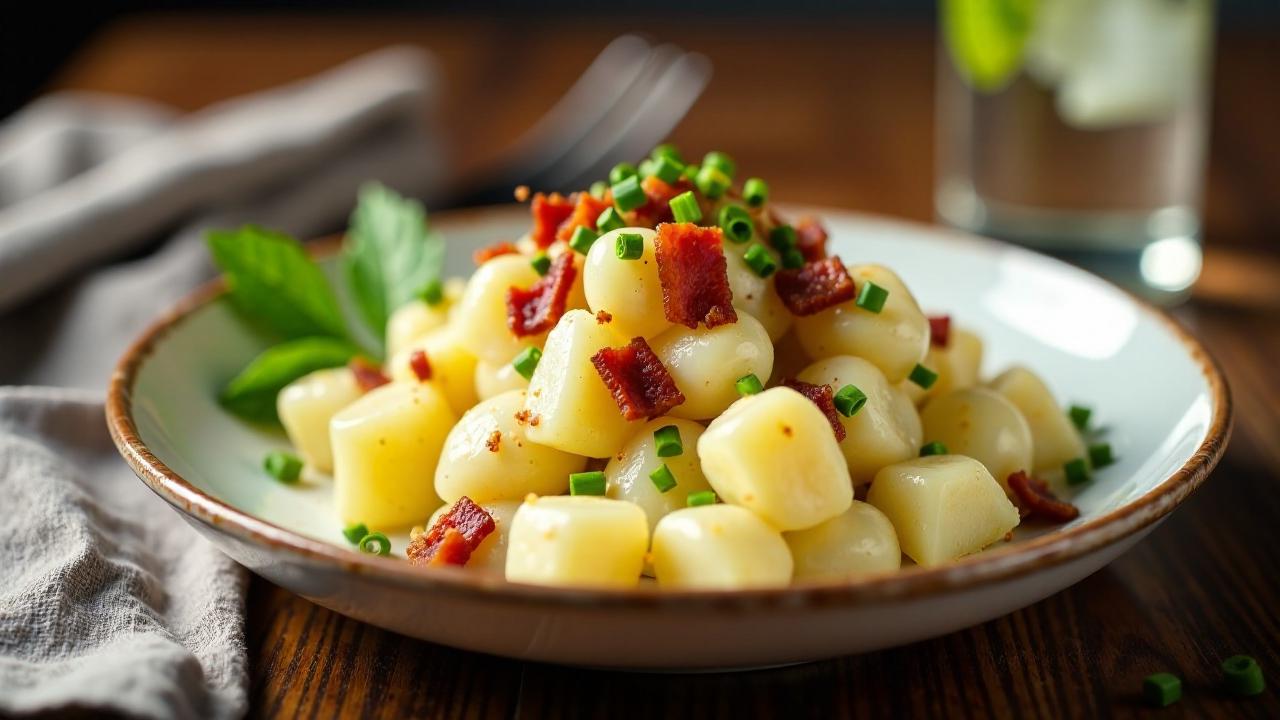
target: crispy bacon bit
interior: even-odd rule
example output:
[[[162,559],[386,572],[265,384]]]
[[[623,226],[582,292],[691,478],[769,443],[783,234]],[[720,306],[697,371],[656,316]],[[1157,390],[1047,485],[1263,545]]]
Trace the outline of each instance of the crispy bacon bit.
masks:
[[[1016,502],[1022,510],[1026,510],[1026,515],[1048,521],[1061,523],[1073,520],[1079,516],[1079,508],[1056,497],[1046,482],[1023,471],[1018,471],[1008,476],[1007,484],[1014,493]]]
[[[421,382],[425,382],[431,379],[432,375],[432,368],[425,350],[417,349],[410,354],[409,361],[410,367],[414,374]]]
[[[826,255],[826,245],[828,238],[828,233],[816,219],[810,218],[801,218],[795,226],[797,238],[797,248],[804,256],[807,262],[812,262],[823,259]]]
[[[592,356],[592,362],[601,378],[612,394],[624,417],[629,421],[660,416],[686,400],[658,357],[643,337],[634,337],[628,345],[617,348],[604,348]]]
[[[792,314],[799,316],[812,315],[855,298],[855,284],[838,256],[805,263],[801,268],[779,270],[776,276],[775,287],[780,297]]]
[[[606,324],[612,321],[613,317],[612,314],[604,310],[599,310],[596,315],[596,319],[598,324]]]
[[[691,223],[665,223],[658,226],[655,247],[660,283],[663,291],[664,313],[669,321],[695,329],[700,321],[710,328],[738,321],[727,274],[727,264],[722,251],[723,237],[719,227],[699,227]]]
[[[529,423],[532,414],[530,410],[522,408],[523,409],[517,411],[514,415],[514,419],[521,425]]]
[[[422,566],[464,565],[481,542],[497,527],[491,515],[464,495],[453,506],[449,511],[440,517],[430,530],[413,538],[406,552],[411,564]]]
[[[486,447],[490,452],[499,453],[502,437],[501,430],[494,430],[489,436],[486,441]]]
[[[567,299],[577,273],[572,252],[566,252],[559,255],[552,263],[547,273],[528,289],[509,287],[507,295],[508,327],[518,337],[536,335],[553,327],[566,310]]]
[[[502,241],[494,243],[479,249],[473,252],[473,262],[478,266],[482,265],[495,257],[508,254],[514,254],[518,253],[518,248],[511,242]]]
[[[580,226],[595,230],[598,216],[613,203],[601,199],[597,199],[588,193],[584,192],[576,194],[576,201],[571,215],[560,226],[556,235],[557,239],[567,242],[572,236],[575,229]]]
[[[354,376],[357,384],[364,393],[390,382],[390,380],[377,365],[365,358],[357,356],[347,364]]]
[[[788,379],[783,381],[783,385],[797,391],[815,404],[827,418],[838,441],[843,441],[847,434],[833,401],[833,391],[830,385],[825,384],[819,385],[809,383],[795,379]]]
[[[530,196],[530,189],[528,185],[518,185],[514,190],[514,197],[517,202],[526,202]]]
[[[557,230],[570,216],[574,209],[574,203],[569,199],[558,193],[547,195],[543,193],[536,193],[533,198],[531,209],[533,220],[533,227],[529,235],[539,248],[545,248],[551,245],[556,239]]]
[[[654,227],[661,223],[670,222],[673,217],[669,202],[676,196],[693,188],[687,180],[681,179],[670,185],[652,174],[641,181],[641,186],[647,197],[647,202],[629,213],[628,221],[635,226],[644,227]]]
[[[947,315],[931,316],[928,319],[930,327],[930,341],[932,345],[943,348],[947,347],[949,343],[950,331],[950,317]]]

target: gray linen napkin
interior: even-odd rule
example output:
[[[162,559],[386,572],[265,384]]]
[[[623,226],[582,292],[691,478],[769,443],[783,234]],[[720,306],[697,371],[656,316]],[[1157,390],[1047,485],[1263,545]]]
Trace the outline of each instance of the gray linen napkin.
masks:
[[[214,106],[185,117],[144,102],[71,93],[42,100],[0,126],[0,387],[0,402],[0,715],[77,709],[149,717],[236,717],[246,712],[247,680],[244,641],[244,571],[205,542],[136,478],[117,456],[106,433],[101,400],[110,369],[131,338],[153,317],[211,273],[201,239],[205,229],[255,222],[306,237],[341,226],[361,182],[375,178],[408,194],[428,194],[444,170],[426,114],[436,80],[429,58],[414,49],[396,48],[366,56],[308,81]]]

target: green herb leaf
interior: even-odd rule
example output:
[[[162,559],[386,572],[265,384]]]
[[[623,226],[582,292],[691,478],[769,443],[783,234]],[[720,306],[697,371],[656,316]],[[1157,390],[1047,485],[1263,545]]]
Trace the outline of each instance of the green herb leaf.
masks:
[[[214,260],[224,274],[232,304],[243,316],[266,327],[287,338],[325,335],[345,339],[347,333],[335,295],[320,269],[308,256],[301,244],[286,235],[250,225],[237,230],[208,232],[207,242]]]
[[[312,337],[284,342],[262,352],[224,388],[219,398],[222,405],[231,412],[245,419],[258,422],[278,422],[276,398],[280,390],[293,381],[315,370],[345,365],[359,350],[346,341],[322,337]]]
[[[384,338],[387,319],[392,311],[419,296],[429,283],[440,278],[445,251],[443,239],[428,230],[425,212],[420,202],[404,198],[380,184],[372,183],[362,188],[357,206],[351,218],[343,258],[345,277],[362,317],[379,339]]]

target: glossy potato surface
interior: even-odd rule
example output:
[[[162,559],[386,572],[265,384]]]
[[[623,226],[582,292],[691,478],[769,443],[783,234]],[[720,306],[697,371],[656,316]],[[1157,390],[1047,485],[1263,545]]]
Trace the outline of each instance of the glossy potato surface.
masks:
[[[652,555],[655,575],[660,586],[675,588],[737,589],[786,585],[791,580],[793,565],[790,552],[780,533],[748,509],[731,505],[716,504],[677,510],[663,517],[654,531]]]
[[[758,321],[745,312],[739,312],[737,322],[710,329],[700,326],[696,330],[676,325],[652,340],[651,346],[685,397],[685,402],[669,411],[673,416],[691,419],[710,419],[720,414],[739,397],[735,384],[737,379],[753,373],[763,382],[771,375],[773,364],[773,346],[766,331]]]
[[[615,332],[628,338],[639,336],[650,338],[660,333],[671,325],[664,315],[663,297],[654,250],[655,230],[643,228],[622,228],[602,235],[591,247],[584,261],[583,278],[586,302],[593,313],[605,311],[611,314]],[[634,234],[643,237],[644,249],[641,257],[634,259],[620,259],[616,253],[617,237],[622,234]]]
[[[895,529],[884,513],[868,503],[855,500],[847,511],[812,528],[785,533],[784,537],[790,549],[795,566],[795,579],[836,580],[898,569],[901,564],[901,551]]]
[[[991,382],[991,387],[1015,405],[1026,420],[1031,433],[1033,452],[1032,465],[1035,471],[1059,471],[1065,462],[1086,456],[1085,444],[1065,411],[1059,404],[1046,384],[1040,377],[1025,367],[1011,367]]]
[[[686,507],[688,494],[711,489],[702,472],[697,450],[697,443],[705,429],[696,422],[677,418],[659,417],[640,426],[617,454],[611,458],[605,469],[608,497],[635,503],[645,510],[651,530],[663,516],[675,510]],[[683,451],[679,456],[657,457],[654,431],[667,426],[678,427],[682,442]],[[677,482],[676,487],[662,493],[650,477],[651,473],[665,464]]]
[[[649,542],[648,524],[643,510],[629,502],[589,496],[553,496],[527,499],[516,512],[511,526],[505,569],[506,578],[511,581],[542,585],[628,588],[638,584]]]
[[[330,472],[333,466],[332,453],[329,431],[329,422],[335,414],[361,396],[361,392],[350,369],[343,367],[315,371],[287,385],[277,396],[277,412],[292,445],[309,465],[322,472]]]
[[[1016,407],[1001,395],[985,387],[972,387],[932,399],[926,405],[921,414],[925,442],[942,442],[950,453],[971,457],[982,463],[1001,485],[1006,485],[1008,476],[1018,470],[1031,470],[1033,456],[1032,437],[1028,424]]]

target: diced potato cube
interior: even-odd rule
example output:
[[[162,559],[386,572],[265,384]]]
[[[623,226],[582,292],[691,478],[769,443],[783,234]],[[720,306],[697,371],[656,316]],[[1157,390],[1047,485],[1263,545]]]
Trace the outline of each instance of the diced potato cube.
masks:
[[[456,418],[442,392],[431,384],[393,383],[373,389],[332,417],[330,428],[334,465],[334,496],[336,509],[343,523],[362,522],[373,528],[394,528],[420,523],[441,504],[431,480],[447,435]]]
[[[812,527],[847,510],[853,500],[853,488],[844,457],[825,414],[812,402],[792,389],[780,387],[740,399],[711,423],[696,445],[704,474],[715,491],[725,502],[750,509],[779,530],[796,530]]]
[[[1008,475],[1021,470],[1030,470],[1033,455],[1032,436],[1026,421],[1016,407],[1001,395],[985,387],[973,387],[935,398],[927,403],[921,415],[925,442],[942,442],[950,453],[970,457],[982,463],[1002,486],[1007,486]]]
[[[480,360],[475,367],[475,387],[479,400],[485,400],[511,390],[528,388],[528,380],[517,372],[511,362],[495,364]]]
[[[847,511],[812,528],[785,533],[784,538],[790,548],[795,565],[795,579],[844,579],[898,569],[901,564],[901,551],[895,529],[884,513],[867,503],[855,500]]]
[[[925,389],[908,380],[904,380],[899,385],[911,398],[917,406],[922,406],[927,399],[974,386],[978,383],[983,354],[982,340],[975,333],[952,325],[949,342],[946,348],[931,346],[922,364],[939,375],[931,388]]]
[[[615,230],[602,235],[591,247],[585,259],[583,279],[586,299],[592,312],[606,311],[611,315],[615,332],[628,338],[638,336],[650,338],[660,333],[671,325],[664,314],[663,293],[659,279],[654,247],[655,230],[629,227]],[[617,256],[615,247],[618,236],[624,233],[638,235],[643,239],[643,253],[639,258],[622,259]]]
[[[289,384],[277,395],[277,411],[291,443],[308,464],[321,472],[330,472],[334,466],[329,431],[330,420],[339,411],[359,398],[362,394],[350,370],[344,367],[315,371]]]
[[[587,458],[531,442],[527,437],[528,423],[519,419],[525,400],[525,391],[515,390],[482,402],[464,414],[448,435],[435,474],[435,491],[448,503],[465,495],[478,504],[501,500],[521,500],[529,493],[552,495],[568,492],[568,474],[583,470]]]
[[[895,529],[903,552],[922,566],[935,565],[974,553],[1001,539],[1019,523],[1019,514],[1000,486],[983,465],[974,459],[957,455],[942,455],[919,458],[890,466],[878,472],[866,500],[885,514]]]
[[[461,337],[466,332],[455,326],[446,326],[430,332],[412,343],[391,359],[388,365],[390,377],[397,382],[417,383],[421,382],[409,363],[413,351],[422,350],[426,355],[431,371],[429,382],[442,390],[455,414],[461,415],[478,402],[474,380],[478,359],[462,344]]]
[[[608,324],[600,324],[590,312],[581,309],[568,311],[549,335],[542,357],[531,379],[525,406],[530,413],[527,437],[534,442],[575,454],[598,458],[609,457],[619,449],[637,426],[626,420],[609,390],[592,363],[591,357],[602,348],[625,345],[627,341],[612,333]]]
[[[1032,465],[1036,471],[1060,470],[1067,461],[1086,456],[1086,450],[1080,435],[1064,410],[1057,402],[1043,380],[1031,371],[1023,367],[1011,367],[991,382],[991,387],[1015,405],[1026,420],[1031,432],[1033,455]]]
[[[414,300],[394,310],[388,319],[386,330],[386,343],[387,355],[392,357],[398,354],[414,342],[432,331],[445,326],[448,321],[448,306],[443,303],[432,306],[421,300]]]
[[[787,585],[791,579],[793,564],[791,554],[781,534],[753,513],[743,508],[731,505],[717,504],[677,510],[663,517],[654,532],[652,555],[655,574],[660,586],[674,588],[735,589]]]
[[[618,453],[610,459],[605,471],[608,497],[634,502],[645,510],[651,530],[663,516],[675,510],[686,507],[688,494],[711,489],[702,472],[696,446],[705,429],[696,422],[677,418],[661,417],[641,425]],[[657,457],[654,432],[666,426],[677,427],[682,441],[683,451],[679,456]],[[665,465],[676,482],[675,486],[665,492],[661,491],[649,475]]]
[[[695,420],[713,418],[721,413],[740,396],[735,386],[737,378],[754,373],[763,383],[772,373],[774,355],[773,346],[765,329],[759,322],[744,311],[739,311],[737,322],[708,329],[701,326],[691,329],[681,325],[674,326],[653,340],[652,347],[685,397],[685,401],[671,410],[671,415]]]
[[[527,499],[517,510],[511,525],[505,570],[508,581],[545,585],[628,588],[638,584],[649,540],[648,524],[643,509],[628,502],[593,496],[553,496]]]
[[[465,566],[467,568],[495,572],[499,574],[504,573],[511,526],[514,514],[522,503],[518,501],[495,501],[478,504],[495,520],[495,530],[488,535],[472,553]],[[441,516],[452,509],[454,503],[447,503],[437,510],[425,527],[428,531]]]

